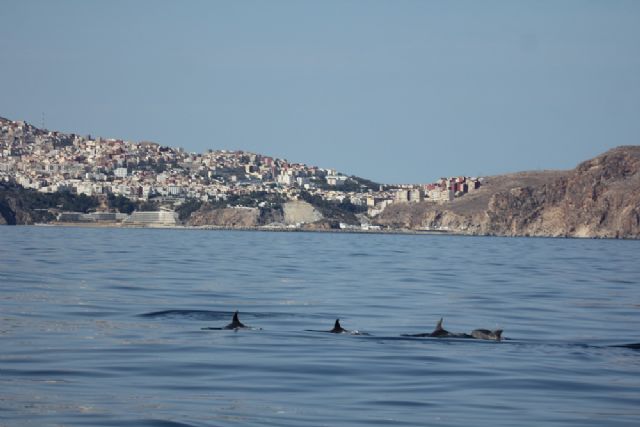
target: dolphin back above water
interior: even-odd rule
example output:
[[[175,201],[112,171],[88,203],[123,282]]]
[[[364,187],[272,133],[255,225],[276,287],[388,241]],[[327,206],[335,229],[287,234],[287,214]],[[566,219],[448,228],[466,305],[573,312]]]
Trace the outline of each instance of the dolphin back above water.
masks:
[[[435,329],[431,333],[408,334],[404,334],[401,336],[412,337],[421,337],[450,338],[470,338],[486,340],[502,341],[502,330],[500,329],[496,330],[480,329],[473,330],[471,334],[461,333],[452,333],[443,328],[443,318],[440,318],[436,325]]]
[[[493,330],[493,331],[485,329],[477,329],[471,332],[471,337],[478,339],[489,340],[502,341],[502,329]]]
[[[435,328],[432,332],[415,334],[404,334],[401,336],[412,337],[460,337],[465,338],[471,336],[463,336],[467,334],[453,334],[443,328],[442,324],[443,322],[443,318],[441,318],[437,323]]]
[[[248,327],[241,322],[240,321],[238,315],[238,311],[236,310],[232,318],[232,319],[231,323],[230,323],[223,328],[225,329],[233,329],[246,328]]]
[[[200,328],[203,330],[227,330],[250,329],[254,329],[249,327],[242,323],[239,319],[239,312],[236,310],[233,315],[232,320],[230,323],[223,327],[214,327]]]
[[[336,319],[333,329],[327,332],[334,333],[346,333],[351,332],[341,327],[339,319]]]
[[[304,331],[313,332],[317,332],[330,333],[339,334],[362,335],[369,335],[368,333],[357,331],[359,330],[348,330],[342,327],[340,323],[340,319],[336,319],[336,320],[332,329],[330,330],[306,330]]]
[[[430,336],[435,337],[442,337],[449,336],[451,335],[449,331],[445,330],[442,325],[443,321],[443,318],[439,318],[441,319],[438,321],[434,330],[431,334]]]

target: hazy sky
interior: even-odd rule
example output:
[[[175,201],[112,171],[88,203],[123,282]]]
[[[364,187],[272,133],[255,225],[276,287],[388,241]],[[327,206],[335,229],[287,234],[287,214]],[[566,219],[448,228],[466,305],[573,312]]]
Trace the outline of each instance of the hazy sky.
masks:
[[[532,169],[567,169],[616,145],[640,144],[640,1],[632,1],[294,1],[0,1],[0,116],[41,124],[43,111],[47,129],[132,140],[147,140],[200,152],[209,149],[242,149],[315,165],[390,183],[427,182],[444,175],[485,175]]]

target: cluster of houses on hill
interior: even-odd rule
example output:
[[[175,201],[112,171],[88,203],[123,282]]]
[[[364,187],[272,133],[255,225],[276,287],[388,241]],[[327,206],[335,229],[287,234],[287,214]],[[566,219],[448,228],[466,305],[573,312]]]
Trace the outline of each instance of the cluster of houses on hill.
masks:
[[[467,193],[477,190],[481,185],[481,179],[461,176],[462,177],[442,178],[437,182],[424,185],[412,185],[402,186],[396,191],[394,201],[400,203],[429,201],[441,203],[453,201],[455,197],[459,197]]]
[[[341,202],[347,199],[353,204],[367,207],[370,216],[375,216],[391,203],[419,202],[428,201],[444,203],[480,187],[481,180],[467,177],[444,178],[433,184],[421,185],[379,186],[365,185],[356,178],[341,174],[336,171],[243,151],[209,150],[204,153],[189,153],[182,149],[162,146],[151,142],[130,142],[117,139],[94,138],[39,129],[23,121],[13,121],[0,118],[0,180],[12,180],[24,187],[47,193],[63,191],[92,196],[117,195],[138,200],[153,199],[169,205],[192,199],[203,201],[223,201],[232,195],[277,194],[285,200],[295,200],[305,191],[329,201]]]

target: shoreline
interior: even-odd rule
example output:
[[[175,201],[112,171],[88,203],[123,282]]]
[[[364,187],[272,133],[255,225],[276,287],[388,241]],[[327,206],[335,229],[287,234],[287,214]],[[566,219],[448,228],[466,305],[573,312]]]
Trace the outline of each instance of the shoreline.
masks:
[[[99,222],[93,223],[71,222],[53,222],[49,223],[36,223],[31,225],[41,227],[60,227],[83,228],[102,228],[125,229],[153,229],[194,230],[217,231],[248,231],[271,232],[289,232],[293,233],[298,232],[333,233],[364,234],[395,234],[418,235],[466,235],[444,230],[414,230],[404,229],[382,230],[337,229],[320,229],[293,227],[270,227],[266,226],[252,227],[240,227],[208,225],[200,226],[174,225],[154,225],[132,224],[125,224],[114,222]]]
[[[113,222],[98,222],[94,223],[70,222],[54,222],[50,223],[21,224],[25,226],[51,227],[88,228],[136,229],[173,230],[193,230],[216,231],[243,231],[301,233],[307,232],[312,233],[361,234],[392,235],[420,235],[443,236],[484,237],[533,238],[553,239],[606,240],[615,240],[636,241],[640,240],[635,238],[587,236],[519,235],[479,234],[465,233],[448,230],[417,230],[403,229],[371,230],[349,229],[321,229],[277,227],[240,227],[207,225],[203,226],[171,225],[164,225],[124,224]]]

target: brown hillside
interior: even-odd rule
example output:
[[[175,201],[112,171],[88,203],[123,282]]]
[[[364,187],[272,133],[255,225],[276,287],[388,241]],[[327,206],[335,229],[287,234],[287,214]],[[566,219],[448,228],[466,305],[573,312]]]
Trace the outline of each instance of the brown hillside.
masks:
[[[457,233],[518,236],[555,236],[640,238],[640,146],[626,146],[613,149],[595,158],[582,163],[572,171],[527,172],[489,177],[482,188],[475,193],[466,195],[448,204],[440,205],[428,202],[417,204],[400,204],[389,206],[377,220],[380,225],[413,229],[443,227]]]

